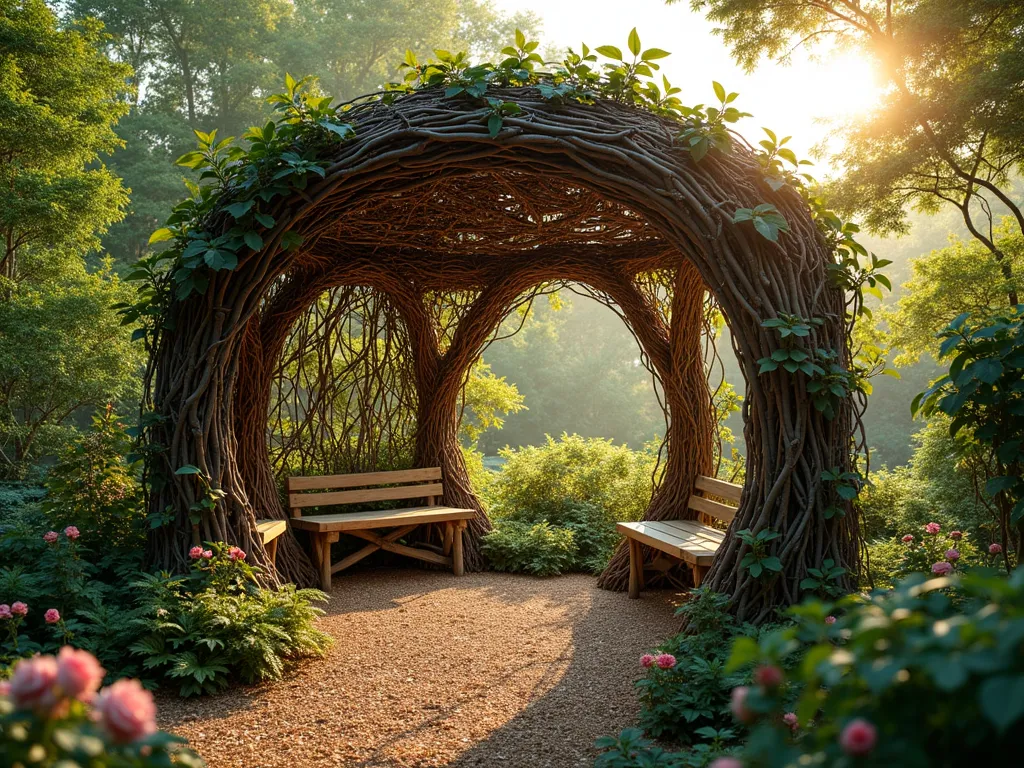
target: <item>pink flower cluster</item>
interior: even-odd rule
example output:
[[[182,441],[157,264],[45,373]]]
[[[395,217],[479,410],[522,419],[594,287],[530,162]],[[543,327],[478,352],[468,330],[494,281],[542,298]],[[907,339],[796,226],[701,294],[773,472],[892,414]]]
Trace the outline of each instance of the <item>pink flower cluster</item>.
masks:
[[[189,554],[190,558],[194,560],[203,559],[208,560],[212,558],[213,554],[211,550],[205,550],[199,546],[195,546],[190,549]]]
[[[156,731],[156,711],[152,695],[136,680],[122,679],[97,693],[105,672],[93,655],[66,645],[60,651],[57,657],[40,655],[19,661],[15,666],[12,677],[0,694],[8,697],[17,710],[31,710],[48,717],[61,716],[72,699],[93,704],[93,715],[115,743],[130,743],[141,739]]]
[[[669,669],[674,668],[677,662],[676,658],[672,655],[667,653],[661,653],[656,656],[651,654],[645,654],[641,656],[640,663],[643,668],[650,668],[656,665],[661,669]]]
[[[949,574],[953,571],[953,567],[952,563],[945,561],[940,561],[933,564],[931,568],[933,573],[944,576]]]
[[[935,535],[941,531],[941,527],[938,523],[930,522],[924,526],[925,530],[928,534]]]
[[[44,617],[46,623],[50,624],[54,624],[59,622],[61,618],[60,614],[58,610],[54,608],[50,608],[45,612]]]
[[[63,532],[68,539],[75,540],[81,536],[80,531],[75,525],[70,525],[65,528]],[[49,531],[43,535],[43,540],[49,544],[53,544],[57,542],[59,538],[58,532],[54,531]]]
[[[23,602],[17,601],[10,605],[4,604],[0,604],[0,619],[10,619],[14,616],[25,616],[28,612],[28,606]]]
[[[236,546],[233,546],[229,549],[228,556],[231,560],[238,561],[246,559],[246,554],[243,550]]]
[[[1002,553],[1003,549],[1001,545],[997,543],[991,543],[988,549],[990,555],[997,555]]]

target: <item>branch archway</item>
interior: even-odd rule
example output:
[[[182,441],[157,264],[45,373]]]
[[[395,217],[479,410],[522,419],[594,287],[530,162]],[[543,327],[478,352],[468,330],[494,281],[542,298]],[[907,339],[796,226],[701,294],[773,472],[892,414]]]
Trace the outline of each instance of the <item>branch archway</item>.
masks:
[[[805,572],[830,557],[855,572],[859,563],[855,515],[825,515],[837,498],[821,474],[849,468],[854,412],[847,399],[830,419],[814,408],[804,380],[782,369],[761,373],[758,362],[786,345],[765,321],[784,316],[816,319],[808,350],[823,350],[849,368],[845,298],[826,275],[833,258],[802,197],[792,188],[768,186],[756,160],[744,150],[710,154],[698,164],[677,143],[675,122],[613,101],[555,105],[530,87],[493,91],[524,110],[492,139],[478,109],[433,90],[409,94],[391,103],[364,103],[352,108],[360,139],[333,147],[322,178],[266,207],[275,224],[233,270],[210,273],[205,293],[173,304],[173,330],[161,332],[154,352],[151,398],[160,419],[151,434],[168,449],[158,456],[170,481],[150,499],[153,509],[176,509],[177,523],[154,531],[151,556],[164,566],[182,562],[193,537],[231,540],[269,566],[254,531],[257,517],[284,517],[268,457],[265,426],[273,372],[295,323],[323,292],[345,286],[370,288],[386,298],[402,320],[418,396],[414,462],[444,468],[448,505],[477,507],[458,445],[457,399],[468,370],[505,316],[540,284],[568,280],[589,286],[617,304],[659,381],[669,413],[666,470],[647,513],[652,519],[683,517],[695,475],[711,470],[714,422],[701,345],[705,292],[711,293],[727,320],[748,391],[744,406],[747,478],[733,530],[771,528],[781,532],[776,552],[785,565],[783,577],[762,583],[739,566],[746,545],[730,533],[705,583],[734,596],[738,614],[761,619],[777,605],[796,602]],[[760,236],[749,223],[734,222],[734,211],[768,201],[785,217],[790,229],[776,244]],[[201,490],[192,478],[172,474],[182,465],[195,465],[224,498],[193,527],[187,514]],[[278,553],[282,579],[311,582],[312,572],[297,541],[289,537]],[[448,328],[438,324],[431,297],[456,290],[472,297]],[[639,275],[670,274],[674,288],[667,311],[637,286]],[[481,511],[472,525],[467,565],[482,567],[475,541],[490,525]],[[603,585],[619,589],[625,573],[619,553],[602,579]],[[210,225],[227,231],[232,221],[222,213]],[[298,234],[301,247],[286,247]]]

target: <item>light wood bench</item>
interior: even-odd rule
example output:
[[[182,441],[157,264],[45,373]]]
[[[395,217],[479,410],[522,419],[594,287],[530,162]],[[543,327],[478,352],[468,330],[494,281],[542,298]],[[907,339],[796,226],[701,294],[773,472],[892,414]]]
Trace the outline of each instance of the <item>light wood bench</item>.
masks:
[[[287,482],[289,506],[293,528],[308,531],[313,537],[313,554],[320,573],[321,589],[330,590],[332,574],[345,569],[379,549],[450,567],[457,576],[463,575],[463,532],[476,510],[437,506],[444,492],[439,467],[397,471],[312,477],[290,477]],[[425,505],[398,509],[303,516],[304,508],[423,498]],[[401,544],[400,540],[422,524],[445,524],[440,551]],[[341,532],[365,540],[370,543],[336,563],[331,563],[331,544],[339,540]],[[383,535],[378,529],[393,529]]]
[[[272,563],[276,566],[276,553],[278,541],[277,540],[287,529],[287,524],[286,520],[265,519],[256,521],[257,532],[260,534],[267,553]]]
[[[696,490],[705,495],[691,495],[688,502],[689,509],[700,513],[700,520],[679,520],[624,522],[617,523],[617,530],[627,538],[630,557],[629,598],[637,598],[644,586],[644,563],[642,546],[646,545],[689,564],[692,568],[694,585],[699,587],[725,537],[725,532],[706,524],[708,516],[727,523],[735,517],[736,507],[706,497],[713,496],[739,504],[742,486],[702,475],[696,478]]]

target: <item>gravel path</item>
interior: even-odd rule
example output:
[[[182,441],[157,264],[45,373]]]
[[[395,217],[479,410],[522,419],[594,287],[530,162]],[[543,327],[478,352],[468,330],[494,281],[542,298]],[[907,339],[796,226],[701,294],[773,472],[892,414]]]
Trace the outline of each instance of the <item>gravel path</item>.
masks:
[[[542,579],[493,573],[468,574],[458,580],[448,573],[411,570],[368,570],[338,577],[321,627],[337,640],[328,658],[302,664],[284,682],[233,690],[217,697],[187,700],[160,696],[161,726],[188,738],[212,768],[338,767],[567,768],[592,765],[594,739],[633,724],[638,710],[632,685],[639,673],[637,657],[677,628],[668,593],[648,592],[639,600],[597,589],[594,577],[579,575]]]

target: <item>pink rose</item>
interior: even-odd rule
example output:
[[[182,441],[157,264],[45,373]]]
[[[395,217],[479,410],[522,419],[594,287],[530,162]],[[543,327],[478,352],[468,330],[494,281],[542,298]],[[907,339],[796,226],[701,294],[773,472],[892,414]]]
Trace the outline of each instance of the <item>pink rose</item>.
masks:
[[[27,659],[21,659],[15,666],[10,682],[9,694],[16,709],[50,709],[55,701],[51,691],[57,679],[58,666],[55,657],[38,655]]]
[[[775,688],[781,684],[784,676],[782,670],[776,666],[772,665],[763,665],[756,668],[753,675],[753,679],[755,683],[765,688]]]
[[[65,695],[84,701],[91,701],[102,682],[105,672],[95,657],[86,651],[74,649],[70,646],[63,646],[57,657],[58,668],[57,675],[57,683]]]
[[[954,562],[960,558],[960,554],[958,550],[954,549],[948,549],[945,554],[946,559],[951,562]]]
[[[58,539],[58,533],[55,531],[49,531],[43,535],[43,539],[46,543],[51,544],[56,543]]]
[[[798,719],[795,713],[791,712],[783,714],[783,721],[792,731],[796,731],[799,727]]]
[[[209,560],[213,558],[213,554],[211,550],[204,550],[201,555],[203,559]]]
[[[735,758],[729,757],[723,757],[715,759],[710,765],[709,768],[743,768],[743,765],[741,761]]]
[[[15,615],[23,616],[27,615],[28,611],[28,606],[24,603],[19,601],[15,601],[11,606],[11,612]]]
[[[952,572],[953,568],[951,563],[944,561],[940,561],[933,564],[931,568],[932,572],[938,575],[947,575]]]
[[[643,668],[649,668],[653,665],[655,661],[655,657],[650,654],[643,654],[640,659],[640,663]]]
[[[130,679],[121,679],[101,691],[96,698],[94,709],[102,726],[106,729],[115,742],[122,743],[134,742],[156,731],[156,710],[152,694],[144,689],[138,680]]]
[[[937,534],[940,532],[941,528],[940,524],[933,522],[929,522],[925,527],[925,531],[930,534]]]
[[[11,619],[13,616],[10,605],[6,604],[0,604],[0,619]]]
[[[54,624],[60,621],[60,615],[58,609],[52,608],[45,611],[44,618],[47,624]]]
[[[189,551],[189,557],[194,560],[202,558],[203,553],[203,548],[199,546],[193,546]]]
[[[908,534],[903,536],[901,540],[902,540],[903,543],[910,543],[914,541],[914,536],[910,534]]]
[[[993,543],[989,546],[988,550],[991,555],[997,555],[1002,553],[1003,549],[1001,545],[997,543]]]
[[[736,719],[745,724],[750,724],[755,718],[755,714],[746,707],[746,701],[749,694],[749,688],[746,686],[739,686],[732,689],[730,699],[730,708]]]
[[[950,538],[958,541],[962,539],[963,533],[959,531],[952,531],[950,534]]]
[[[673,655],[666,653],[662,653],[657,656],[655,660],[658,667],[662,669],[672,669],[676,664],[677,660]]]
[[[832,625],[836,623],[837,619],[834,615],[830,615],[825,617],[824,621],[826,625]]]
[[[840,745],[845,753],[852,756],[865,756],[873,750],[877,741],[877,729],[869,722],[860,717],[848,723],[841,733],[839,739]]]
[[[235,561],[244,560],[246,556],[246,554],[243,550],[236,546],[232,546],[229,550],[228,555],[230,559]]]
[[[79,529],[75,526],[71,525],[64,529],[64,533],[67,538],[74,540],[80,537],[80,533]]]

